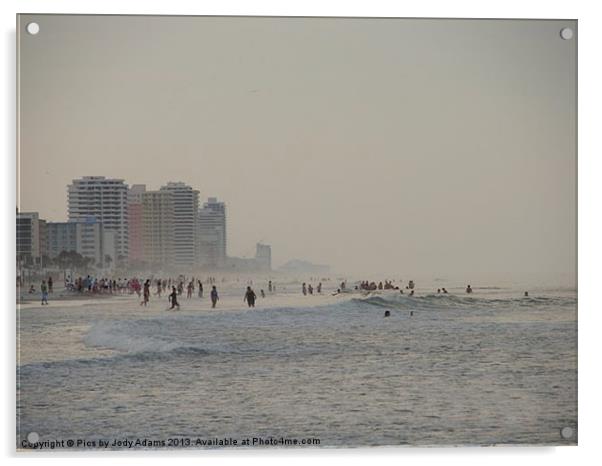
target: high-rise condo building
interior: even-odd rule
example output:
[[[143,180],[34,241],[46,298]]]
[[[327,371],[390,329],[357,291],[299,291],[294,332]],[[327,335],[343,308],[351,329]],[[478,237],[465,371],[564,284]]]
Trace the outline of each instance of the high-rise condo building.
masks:
[[[173,205],[173,264],[176,267],[187,268],[192,268],[196,265],[198,254],[197,219],[199,204],[199,192],[182,182],[169,182],[168,184],[160,188],[160,191],[171,193]]]
[[[113,179],[102,176],[88,176],[74,180],[68,187],[68,216],[70,221],[78,221],[92,217],[101,223],[105,231],[115,231],[115,247],[118,261],[127,261],[129,256],[128,245],[128,188],[123,179]]]
[[[143,218],[142,195],[146,190],[146,185],[142,184],[133,184],[128,191],[128,237],[129,263],[132,265],[143,260],[143,243],[142,234],[143,236],[142,226]]]
[[[157,191],[146,191],[141,194],[142,208],[142,260],[153,268],[164,269],[169,268],[174,265],[174,211],[173,192],[166,190],[161,190]]]
[[[220,268],[225,266],[226,260],[227,237],[226,236],[226,208],[224,202],[218,202],[217,198],[211,197],[204,203],[203,208],[199,210],[198,221],[199,265],[206,267],[211,267]]]

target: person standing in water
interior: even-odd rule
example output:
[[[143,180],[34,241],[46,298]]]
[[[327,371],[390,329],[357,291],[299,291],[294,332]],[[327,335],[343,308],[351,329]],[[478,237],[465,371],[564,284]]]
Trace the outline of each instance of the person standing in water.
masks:
[[[244,298],[244,301],[246,301],[248,305],[248,307],[254,307],[255,305],[256,295],[249,285],[247,288]]]
[[[268,284],[268,290],[271,294],[272,290],[272,281],[270,280]]]
[[[307,290],[306,283],[303,283],[302,286],[302,291],[303,295],[307,295]]]
[[[180,307],[177,301],[177,298],[178,294],[175,286],[172,286],[172,292],[169,296],[169,298],[171,302],[171,308],[169,309],[174,309],[177,305],[177,307],[179,311]]]
[[[143,287],[143,301],[139,304],[142,305],[147,306],[150,296],[150,279],[147,279],[144,284]]]
[[[320,281],[319,284],[317,286],[317,293],[320,294],[321,294],[322,290],[322,284]]]
[[[41,305],[45,305],[44,304],[48,305],[48,288],[46,282],[47,281],[42,281],[41,288],[42,297],[41,298]]]
[[[201,298],[203,297],[203,286],[201,281],[199,279],[198,282],[198,297]]]
[[[192,294],[194,286],[193,281],[190,281],[188,285],[187,286],[187,299],[190,299],[192,296]]]
[[[52,276],[49,276],[48,281],[48,289],[49,293],[53,293],[53,281]]]
[[[217,290],[215,285],[213,286],[212,287],[211,294],[212,308],[215,308],[218,300],[219,300],[219,298]]]
[[[466,289],[466,293],[470,294],[470,293],[474,292],[473,291],[470,284],[468,284]]]
[[[260,290],[260,291],[262,298],[265,298],[265,293],[263,289]]]

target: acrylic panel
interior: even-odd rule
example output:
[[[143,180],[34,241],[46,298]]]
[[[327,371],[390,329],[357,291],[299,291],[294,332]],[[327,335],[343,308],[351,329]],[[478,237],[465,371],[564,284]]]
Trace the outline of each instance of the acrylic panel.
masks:
[[[54,15],[24,14],[17,16],[18,154],[16,229],[17,341],[17,448],[22,451],[250,448],[488,445],[577,445],[576,104],[577,20]]]

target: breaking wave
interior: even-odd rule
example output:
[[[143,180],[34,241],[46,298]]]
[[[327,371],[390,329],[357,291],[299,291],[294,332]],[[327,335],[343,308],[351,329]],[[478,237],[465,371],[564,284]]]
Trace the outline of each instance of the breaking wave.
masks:
[[[432,294],[421,296],[411,296],[394,293],[380,294],[372,293],[364,297],[351,299],[354,303],[383,307],[390,307],[411,310],[420,309],[424,310],[467,309],[473,308],[480,309],[497,309],[523,307],[533,308],[549,306],[575,306],[577,301],[575,297],[530,297],[508,298],[493,298],[470,296],[460,296],[449,294]]]

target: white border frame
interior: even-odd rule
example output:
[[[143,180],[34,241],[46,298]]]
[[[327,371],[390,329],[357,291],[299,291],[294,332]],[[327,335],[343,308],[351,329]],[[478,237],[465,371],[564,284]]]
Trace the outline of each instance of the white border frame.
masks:
[[[602,312],[596,305],[600,298],[596,288],[598,277],[596,264],[601,260],[602,210],[597,201],[601,201],[602,152],[600,123],[596,117],[602,107],[600,84],[602,80],[600,60],[602,21],[596,2],[584,0],[547,1],[513,0],[480,2],[476,0],[430,0],[399,2],[383,0],[304,0],[255,0],[251,2],[243,0],[85,0],[3,0],[0,4],[2,23],[2,83],[4,111],[0,112],[2,139],[5,143],[2,171],[3,183],[1,261],[0,283],[4,285],[3,328],[4,344],[2,398],[5,407],[0,434],[3,456],[24,458],[26,463],[44,455],[43,461],[58,464],[71,461],[97,462],[108,456],[113,463],[131,459],[141,463],[158,463],[177,456],[179,461],[217,460],[229,463],[239,460],[258,465],[286,463],[304,464],[308,461],[323,463],[340,462],[360,464],[369,459],[391,464],[434,462],[444,462],[449,465],[506,465],[510,462],[567,466],[571,463],[588,464],[600,456],[596,449],[601,419],[600,401],[601,393],[598,331],[602,328]],[[352,16],[514,18],[558,18],[579,20],[579,117],[578,140],[579,150],[578,185],[579,213],[578,229],[579,253],[579,447],[545,447],[445,448],[431,449],[411,448],[282,450],[166,452],[162,453],[59,453],[48,455],[15,453],[15,303],[14,278],[16,181],[15,106],[16,13],[157,14],[217,15]]]

